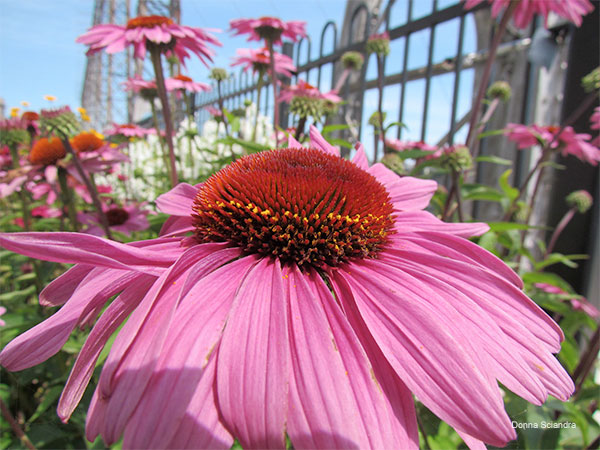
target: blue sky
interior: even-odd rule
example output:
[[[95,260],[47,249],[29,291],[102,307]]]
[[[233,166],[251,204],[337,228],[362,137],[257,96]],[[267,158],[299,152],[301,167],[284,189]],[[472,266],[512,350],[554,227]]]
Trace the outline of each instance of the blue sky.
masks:
[[[58,98],[56,105],[70,105],[73,109],[79,106],[86,60],[85,47],[74,40],[91,26],[93,5],[93,0],[0,0],[0,95],[5,101],[7,115],[10,107],[19,106],[21,101],[30,102],[28,109],[37,110],[51,106],[43,97],[50,93]],[[255,46],[259,44],[246,42],[244,37],[233,37],[227,31],[230,20],[242,17],[276,16],[286,20],[303,20],[307,22],[307,30],[312,39],[312,58],[317,56],[321,31],[326,21],[335,20],[340,30],[346,4],[344,0],[182,0],[182,23],[186,25],[222,29],[217,35],[224,45],[217,52],[215,66],[228,67],[237,48]],[[433,79],[426,137],[428,141],[434,143],[447,131],[450,118],[453,76],[447,75]],[[404,122],[408,125],[402,138],[420,140],[424,89],[424,81],[414,81],[407,88]],[[435,43],[434,63],[455,55],[457,42],[458,22],[454,21],[437,27]],[[425,65],[430,32],[425,30],[411,35],[409,69]],[[401,39],[392,43],[392,51],[387,61],[386,74],[401,72],[405,41]],[[390,86],[385,91],[384,109],[390,111],[389,120],[396,121],[400,94],[399,86]],[[472,74],[467,73],[463,77],[460,90],[462,99],[459,105],[459,117],[469,108]],[[397,0],[391,15],[391,28],[406,23],[407,0]],[[207,81],[208,69],[193,57],[187,64],[188,74],[198,80]],[[413,19],[429,14],[432,8],[432,0],[413,1]],[[365,93],[365,122],[376,107],[377,95],[375,89]],[[465,52],[474,50],[472,23],[468,22],[465,43]],[[369,127],[364,127],[363,140],[367,147],[371,146],[372,139]],[[438,8],[444,8],[458,0],[438,0]],[[369,64],[368,79],[376,76],[375,64]],[[316,70],[307,81],[316,83]],[[322,76],[326,80],[331,74],[325,71]],[[328,82],[323,82],[322,89],[329,88]]]
[[[19,106],[21,101],[29,101],[31,110],[48,107],[49,103],[42,98],[50,93],[58,98],[56,104],[67,104],[73,107],[79,106],[85,66],[85,46],[75,43],[75,39],[91,26],[93,5],[93,0],[0,0],[0,95],[4,100],[8,111],[10,107]],[[232,37],[227,31],[230,20],[242,17],[276,16],[286,20],[305,20],[310,35],[318,35],[323,25],[329,20],[342,21],[346,0],[182,0],[182,24],[207,28],[218,28],[225,31],[217,35],[225,47],[218,50],[214,65],[228,67],[236,48],[250,46],[243,37]],[[208,71],[203,65],[191,60],[188,66],[190,75],[200,80],[206,79]]]

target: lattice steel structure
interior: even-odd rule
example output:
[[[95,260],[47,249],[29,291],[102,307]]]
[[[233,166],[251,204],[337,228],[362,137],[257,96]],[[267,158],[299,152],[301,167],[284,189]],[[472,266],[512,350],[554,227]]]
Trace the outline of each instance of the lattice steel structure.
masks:
[[[139,107],[141,103],[135,96],[123,90],[122,84],[127,78],[144,72],[144,65],[133,59],[131,47],[125,51],[110,55],[102,51],[88,57],[85,72],[81,104],[87,110],[91,120],[91,126],[98,130],[102,130],[113,123],[129,123],[139,120],[143,114]],[[179,0],[141,0],[137,1],[125,0],[95,0],[92,25],[107,23],[124,25],[133,16],[148,15],[152,14],[169,16],[179,23],[181,12]],[[132,13],[134,7],[136,12]]]

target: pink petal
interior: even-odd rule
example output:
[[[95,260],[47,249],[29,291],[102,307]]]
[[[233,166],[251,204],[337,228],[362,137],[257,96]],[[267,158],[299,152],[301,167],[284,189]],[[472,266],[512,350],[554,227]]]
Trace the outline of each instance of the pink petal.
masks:
[[[310,128],[310,133],[309,131],[310,137],[311,147],[322,150],[324,152],[336,156],[340,156],[339,150],[327,142],[314,125],[311,125]]]
[[[67,422],[75,408],[81,399],[92,375],[98,358],[109,338],[135,308],[142,298],[144,293],[154,281],[154,277],[148,276],[142,276],[132,282],[119,297],[115,299],[102,315],[90,333],[77,358],[62,393],[57,410],[59,416],[63,422]]]
[[[194,230],[191,216],[187,217],[175,216],[170,216],[164,223],[160,231],[160,236],[174,236],[181,235],[185,234]]]
[[[197,394],[206,399],[206,388],[214,384],[214,367],[208,368],[209,360],[213,360],[216,353],[215,348],[218,344],[234,298],[242,280],[255,261],[254,257],[246,257],[221,267],[203,278],[189,277],[184,288],[187,293],[181,300],[173,320],[176,326],[170,327],[159,359],[141,400],[127,426],[124,443],[126,448],[166,448],[170,440],[177,439],[175,433],[189,408],[190,399]],[[214,423],[204,423],[207,418],[201,416],[193,419],[199,427],[203,424],[208,434],[219,427]],[[211,418],[218,416],[216,405],[211,393],[210,400],[212,404],[204,406]],[[199,383],[206,386],[199,388]]]
[[[216,357],[212,356],[206,366],[199,381],[178,428],[174,430],[173,439],[164,448],[177,449],[229,449],[233,444],[233,438],[221,423],[218,411],[216,407],[216,399],[214,386],[216,361]]]
[[[394,214],[395,221],[394,228],[400,240],[403,233],[422,232],[434,232],[451,234],[462,237],[469,237],[483,234],[489,230],[489,226],[484,223],[457,223],[443,222],[432,214],[426,211],[405,211]],[[395,235],[391,235],[392,239],[395,239]]]
[[[7,249],[31,257],[48,261],[67,263],[79,263],[125,270],[136,270],[159,275],[162,271],[159,266],[165,267],[172,264],[172,258],[159,252],[155,252],[80,233],[58,232],[49,233],[37,232],[27,233],[0,233],[0,244]]]
[[[288,148],[297,148],[301,149],[303,148],[302,144],[297,141],[292,135],[291,132],[288,136]]]
[[[99,382],[100,393],[105,397],[109,397],[104,420],[104,427],[101,433],[106,443],[116,442],[123,431],[128,419],[133,412],[144,392],[160,355],[179,299],[186,286],[186,280],[191,273],[200,278],[239,254],[239,249],[214,250],[223,248],[223,244],[204,244],[194,246],[187,250],[174,265],[157,280],[133,313],[117,337],[105,364]]]
[[[289,354],[287,330],[286,301],[287,294],[284,285],[284,279],[278,259],[263,258],[250,272],[239,289],[219,347],[217,371],[217,392],[220,411],[228,428],[244,448],[285,448],[285,428],[287,407]]]
[[[403,414],[397,417],[386,396],[380,387],[370,364],[354,332],[324,283],[315,271],[302,273],[294,266],[289,273],[290,292],[289,308],[292,378],[290,382],[290,403],[288,415],[288,431],[294,447],[302,448],[417,448],[418,440],[413,416],[409,423],[412,429],[406,430]]]
[[[9,370],[16,371],[31,367],[44,361],[59,351],[67,340],[82,315],[87,307],[102,304],[122,289],[140,274],[133,272],[126,272],[96,268],[89,273],[74,292],[71,301],[67,302],[60,310],[44,321],[20,335],[7,344],[0,354],[0,364]]]
[[[198,186],[193,186],[186,183],[181,183],[166,193],[159,196],[156,200],[156,204],[159,210],[167,214],[178,216],[191,216],[193,202],[198,192]]]
[[[352,162],[360,168],[364,170],[368,170],[369,166],[367,158],[365,153],[363,145],[360,143],[356,145],[356,152],[352,160]]]
[[[93,266],[78,264],[71,268],[47,285],[41,292],[39,296],[39,303],[43,306],[58,306],[63,304],[70,298],[86,275],[93,269]]]
[[[296,349],[299,365],[294,367],[294,379],[300,382],[291,384],[297,388],[296,398],[299,404],[291,403],[290,416],[290,436],[295,446],[306,446],[320,448],[333,446],[326,436],[319,436],[324,430],[333,431],[338,435],[335,439],[351,439],[344,445],[336,444],[345,448],[356,445],[360,448],[388,448],[417,449],[419,443],[411,393],[401,383],[394,386],[389,385],[385,375],[371,365],[353,329],[321,277],[314,271],[301,273],[296,268],[294,276],[290,281],[300,288],[297,296],[293,296],[290,302],[292,326],[298,326],[296,337],[304,334],[306,346],[301,344],[304,340],[292,341],[292,353]],[[330,379],[332,384],[330,389],[337,394],[332,396],[322,394],[327,388]],[[322,427],[333,420],[345,423],[341,427],[332,424],[332,428]],[[378,375],[382,375],[385,384],[383,390]],[[294,419],[292,412],[304,411]],[[318,400],[323,395],[325,402]],[[323,406],[313,407],[323,402]],[[357,438],[356,433],[364,434]],[[308,319],[312,325],[308,326]]]
[[[388,192],[395,208],[400,211],[417,211],[426,208],[437,188],[437,183],[432,180],[424,180],[411,177],[401,177],[380,163],[377,163],[366,170],[372,175],[381,183],[382,183]]]
[[[409,388],[428,408],[451,426],[481,438],[494,445],[502,446],[516,437],[509,418],[505,412],[499,390],[495,382],[478,368],[481,363],[470,342],[454,325],[451,319],[418,299],[410,289],[378,273],[381,263],[377,266],[370,260],[363,260],[350,266],[351,274],[341,271],[337,272],[351,289],[361,319],[398,375]]]

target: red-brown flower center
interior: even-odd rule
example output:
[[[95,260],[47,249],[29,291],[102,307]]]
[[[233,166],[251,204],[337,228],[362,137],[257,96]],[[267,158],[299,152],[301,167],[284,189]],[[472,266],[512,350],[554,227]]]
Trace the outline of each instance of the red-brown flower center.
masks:
[[[22,114],[22,119],[23,119],[27,121],[35,121],[39,120],[39,114],[35,112],[31,111],[27,111]]]
[[[82,132],[76,136],[71,139],[71,144],[75,150],[79,152],[83,152],[94,151],[100,148],[104,145],[104,141],[97,136],[93,133],[89,132]]]
[[[30,162],[34,164],[49,165],[55,163],[66,155],[66,151],[60,139],[56,137],[50,139],[46,138],[39,139],[33,146],[30,152],[29,157]]]
[[[318,267],[326,265],[335,266],[351,258],[373,257],[382,249],[392,228],[392,207],[387,191],[374,177],[350,162],[315,149],[280,149],[247,156],[238,160],[208,179],[199,190],[193,205],[193,219],[197,239],[202,242],[225,241],[241,247],[247,252],[274,256],[286,261],[292,261],[299,265],[309,264]]]
[[[179,75],[174,76],[175,79],[186,82],[191,82],[193,81],[192,78],[189,77],[184,75],[179,74]]]
[[[125,209],[118,207],[113,207],[105,213],[109,226],[116,226],[124,224],[129,218],[129,213]]]
[[[140,28],[152,28],[156,26],[165,25],[171,25],[174,23],[172,19],[164,16],[152,15],[148,16],[141,16],[130,19],[127,23],[126,27],[127,29]]]

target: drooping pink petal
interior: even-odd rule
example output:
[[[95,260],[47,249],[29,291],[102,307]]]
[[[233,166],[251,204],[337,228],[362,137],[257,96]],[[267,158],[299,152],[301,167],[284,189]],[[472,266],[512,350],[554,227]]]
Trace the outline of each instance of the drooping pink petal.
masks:
[[[310,133],[309,131],[310,137],[311,147],[319,149],[326,153],[336,156],[340,156],[340,151],[338,149],[327,142],[314,125],[311,125],[310,128]]]
[[[175,438],[175,434],[188,409],[188,404],[198,388],[198,383],[212,385],[215,371],[211,368],[211,380],[206,379],[206,367],[210,359],[214,359],[215,348],[218,344],[234,298],[242,280],[255,262],[255,257],[246,257],[222,267],[202,278],[188,277],[182,299],[173,319],[174,326],[170,327],[166,337],[163,350],[142,398],[126,428],[124,444],[127,448],[167,448],[167,444]],[[194,420],[199,424],[204,423],[205,418],[199,416]],[[218,416],[214,401],[211,406],[215,411],[209,417]],[[207,424],[207,429],[217,426]]]
[[[505,412],[499,390],[494,381],[479,368],[481,361],[473,351],[470,342],[455,329],[450,319],[424,303],[415,301],[414,294],[408,288],[380,275],[370,261],[363,260],[349,267],[350,274],[343,271],[337,272],[351,289],[361,319],[400,378],[423,403],[438,416],[454,427],[485,439],[493,445],[502,446],[515,437],[515,433]]]
[[[290,381],[290,403],[288,415],[288,434],[296,447],[305,448],[417,448],[416,429],[407,429],[402,417],[397,417],[380,387],[369,362],[356,336],[324,283],[314,271],[306,274],[293,267],[289,272],[290,295],[289,301],[290,341],[292,368],[292,377]]]
[[[250,272],[239,289],[219,347],[217,371],[217,393],[220,412],[228,428],[244,448],[285,448],[285,428],[287,408],[289,352],[287,330],[286,292],[282,270],[278,259],[262,258]],[[245,407],[240,409],[240,402]]]
[[[119,292],[140,274],[133,272],[128,272],[109,269],[96,268],[85,277],[74,292],[71,301],[67,302],[59,311],[41,323],[22,334],[7,344],[0,354],[0,364],[9,370],[16,371],[31,367],[44,361],[58,352],[67,340],[86,308],[92,305],[103,304],[113,295]]]
[[[163,348],[167,332],[172,321],[177,304],[185,287],[186,279],[193,273],[195,277],[200,277],[210,272],[239,254],[239,250],[223,248],[223,244],[204,244],[194,246],[187,250],[174,265],[157,280],[134,312],[117,337],[105,364],[99,382],[100,393],[105,397],[109,397],[106,409],[102,433],[103,439],[108,443],[116,442],[124,430],[126,424],[142,396]]]
[[[454,235],[461,237],[470,237],[480,235],[490,230],[486,223],[447,222],[443,222],[432,214],[426,211],[402,211],[395,214],[396,219],[394,225],[395,231],[398,235],[398,239],[403,233],[424,232],[436,232]],[[392,239],[395,239],[395,235],[391,235]]]
[[[367,158],[364,149],[363,145],[359,143],[356,147],[356,152],[353,158],[352,157],[352,162],[362,169],[364,170],[368,170],[369,166]]]
[[[67,422],[75,408],[81,399],[88,384],[95,367],[96,362],[106,343],[110,337],[136,307],[147,289],[154,281],[154,277],[148,276],[141,276],[128,285],[126,289],[111,304],[102,315],[90,333],[77,358],[61,395],[57,412],[63,422]]]
[[[185,216],[170,216],[164,223],[160,231],[159,236],[173,236],[182,235],[189,232],[194,230],[191,216],[183,217]]]
[[[148,273],[157,274],[162,273],[161,266],[166,267],[172,263],[172,258],[159,252],[143,249],[81,233],[59,232],[50,233],[36,232],[26,233],[0,233],[0,245],[7,249],[24,255],[49,261],[64,263],[79,263],[125,270],[137,270]]]
[[[59,306],[65,303],[70,298],[77,288],[78,285],[93,268],[93,266],[88,265],[78,264],[68,270],[50,283],[40,292],[39,299],[39,303],[43,306]]]

